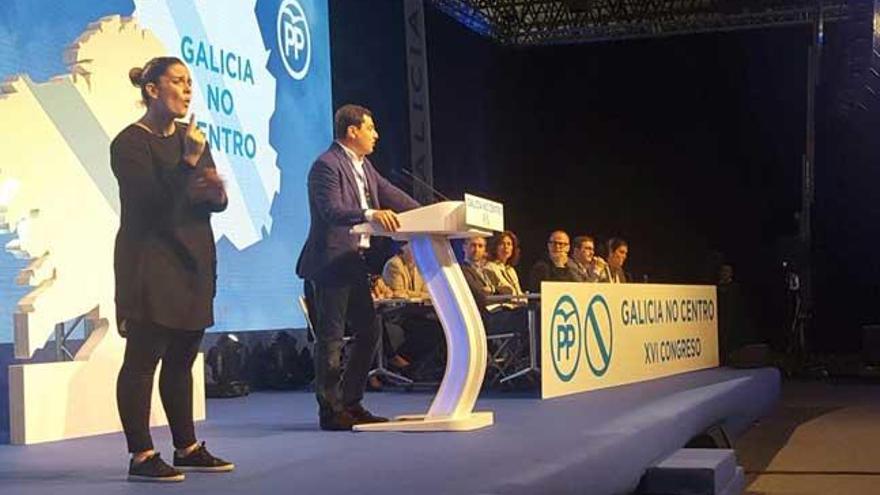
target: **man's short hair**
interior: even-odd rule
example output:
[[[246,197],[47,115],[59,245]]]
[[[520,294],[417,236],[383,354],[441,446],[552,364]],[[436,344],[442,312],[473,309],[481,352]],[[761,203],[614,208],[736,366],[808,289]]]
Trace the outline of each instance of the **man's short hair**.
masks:
[[[549,235],[546,242],[550,243],[552,238],[556,234],[561,234],[563,235],[568,239],[570,244],[570,237],[566,231],[562,230],[553,230]]]
[[[587,235],[579,235],[573,239],[572,244],[573,248],[579,249],[581,245],[588,241],[593,243],[595,248],[595,240],[591,236]]]
[[[359,127],[363,122],[365,115],[372,117],[372,113],[368,108],[353,104],[345,104],[336,111],[334,118],[334,136],[337,140],[347,135],[347,130],[349,126]]]
[[[624,246],[628,247],[628,243],[624,239],[617,237],[613,237],[608,240],[607,244],[608,248],[608,256],[609,256],[620,247]]]

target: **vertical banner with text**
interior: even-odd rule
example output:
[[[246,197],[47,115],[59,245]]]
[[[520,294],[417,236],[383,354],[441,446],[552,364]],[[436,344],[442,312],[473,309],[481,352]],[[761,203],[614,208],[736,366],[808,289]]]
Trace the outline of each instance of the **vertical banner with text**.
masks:
[[[413,185],[414,197],[425,205],[434,201],[432,151],[431,141],[430,108],[426,38],[424,17],[425,13],[425,0],[404,0],[405,27],[407,48],[406,53],[409,120],[410,126],[410,152],[412,173],[418,180]]]

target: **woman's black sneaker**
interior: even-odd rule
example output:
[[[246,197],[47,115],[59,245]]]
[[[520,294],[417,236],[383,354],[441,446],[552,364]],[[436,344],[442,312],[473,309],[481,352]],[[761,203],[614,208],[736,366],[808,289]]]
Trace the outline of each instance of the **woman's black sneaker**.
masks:
[[[128,481],[137,482],[179,482],[185,479],[184,473],[170,466],[162,460],[159,454],[157,452],[147,459],[139,463],[135,463],[133,459],[130,462],[128,474]]]
[[[234,464],[214,456],[208,452],[205,446],[205,442],[203,442],[187,455],[183,457],[178,456],[176,451],[174,455],[174,465],[178,470],[185,471],[210,472],[226,472],[234,470]]]

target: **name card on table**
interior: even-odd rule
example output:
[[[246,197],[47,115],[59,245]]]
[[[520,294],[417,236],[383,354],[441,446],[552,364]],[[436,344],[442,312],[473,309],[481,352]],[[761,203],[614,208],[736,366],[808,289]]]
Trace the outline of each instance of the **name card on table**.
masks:
[[[706,368],[717,367],[719,363],[718,347],[717,299],[715,286],[643,284],[608,284],[545,282],[541,286],[541,332],[542,398],[549,398],[653,379]]]
[[[464,195],[466,208],[465,213],[465,222],[469,227],[494,231],[504,231],[504,223],[503,204],[469,194]]]

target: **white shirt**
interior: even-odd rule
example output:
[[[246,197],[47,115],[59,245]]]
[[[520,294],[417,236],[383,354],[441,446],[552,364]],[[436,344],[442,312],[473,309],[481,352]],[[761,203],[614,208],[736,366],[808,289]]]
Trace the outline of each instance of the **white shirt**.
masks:
[[[365,212],[365,220],[372,221],[375,210],[370,209],[367,199],[367,189],[368,185],[366,180],[363,157],[359,157],[351,150],[340,142],[336,141],[344,151],[348,157],[351,164],[355,178],[360,205]],[[359,247],[366,249],[370,247],[369,235],[364,234],[360,236]]]

